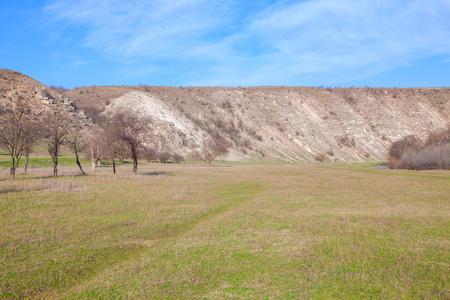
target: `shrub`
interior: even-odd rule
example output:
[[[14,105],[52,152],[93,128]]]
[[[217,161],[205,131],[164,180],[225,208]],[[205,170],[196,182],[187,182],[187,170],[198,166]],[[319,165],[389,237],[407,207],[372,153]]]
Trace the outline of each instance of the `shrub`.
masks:
[[[58,92],[59,93],[63,94],[65,92],[69,90],[70,89],[67,89],[61,86],[58,86],[50,85],[50,88]]]
[[[402,156],[397,166],[400,169],[420,170],[433,169],[441,169],[450,170],[450,143],[440,146],[430,145],[416,152],[410,152],[403,155]]]
[[[356,142],[354,137],[352,137],[347,134],[344,136],[338,137],[338,142],[341,147],[344,146],[348,148],[351,148],[356,146]]]
[[[179,164],[184,161],[185,161],[185,159],[182,155],[178,154],[174,154],[172,157],[172,159],[173,159],[175,163]]]
[[[333,150],[331,149],[329,149],[326,153],[330,156],[334,156],[335,154]]]
[[[324,153],[320,153],[316,155],[314,159],[319,162],[322,162],[326,160],[327,159],[327,155]]]
[[[446,129],[439,131],[430,133],[425,143],[426,146],[430,145],[441,146],[450,143],[450,124],[449,127]]]
[[[431,169],[450,169],[450,126],[446,129],[437,132],[433,132],[429,134],[424,144],[416,137],[412,135],[407,136],[393,143],[389,151],[389,167],[394,168],[418,170]]]
[[[388,162],[389,168],[397,168],[399,162],[402,156],[407,153],[412,152],[418,151],[422,147],[422,143],[415,135],[409,135],[405,137],[392,143],[392,144],[389,150],[388,156]]]
[[[170,159],[172,155],[169,152],[165,151],[160,151],[162,152],[157,152],[157,158],[160,163],[167,163]]]

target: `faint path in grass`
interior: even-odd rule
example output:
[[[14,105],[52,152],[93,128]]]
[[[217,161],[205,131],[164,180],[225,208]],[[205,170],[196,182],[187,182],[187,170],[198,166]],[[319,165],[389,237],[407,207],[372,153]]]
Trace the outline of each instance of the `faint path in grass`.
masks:
[[[250,182],[244,182],[236,184],[223,184],[217,185],[211,190],[216,195],[218,199],[226,199],[226,202],[211,210],[206,213],[201,214],[197,217],[191,220],[180,227],[169,229],[165,232],[164,237],[145,241],[137,241],[133,243],[144,245],[149,247],[156,246],[172,241],[176,240],[181,236],[191,231],[195,230],[195,228],[215,218],[217,218],[226,213],[230,210],[238,207],[256,198],[261,193],[267,189],[267,186],[260,183]]]
[[[71,298],[76,295],[81,291],[88,289],[97,283],[101,283],[104,276],[109,276],[111,271],[129,261],[134,260],[138,260],[144,255],[150,251],[163,247],[167,244],[173,243],[189,234],[191,232],[195,232],[206,224],[222,216],[231,210],[236,209],[250,201],[256,198],[269,187],[265,184],[260,182],[250,181],[245,182],[221,184],[217,184],[211,188],[211,193],[215,195],[215,198],[223,203],[205,213],[201,214],[187,222],[183,225],[176,228],[171,228],[166,230],[163,237],[156,239],[131,242],[126,243],[131,244],[140,245],[141,247],[132,248],[134,252],[113,264],[109,265],[104,269],[99,270],[92,276],[69,288],[66,293],[57,295],[54,291],[50,296],[49,294],[41,295],[41,298]]]

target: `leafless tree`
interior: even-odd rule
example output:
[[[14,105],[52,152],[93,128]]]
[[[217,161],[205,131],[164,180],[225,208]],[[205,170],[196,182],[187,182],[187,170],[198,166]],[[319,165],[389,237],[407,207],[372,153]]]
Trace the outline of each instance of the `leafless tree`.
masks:
[[[172,157],[172,158],[174,161],[175,162],[178,164],[179,164],[185,160],[185,159],[182,155],[175,153]]]
[[[202,149],[194,152],[194,158],[205,162],[208,166],[217,158],[224,155],[228,154],[230,145],[224,138],[217,140],[208,139],[203,142]]]
[[[136,174],[137,173],[138,161],[140,155],[140,151],[149,135],[150,125],[150,119],[146,117],[138,115],[137,113],[128,111],[124,111],[115,114],[112,119],[112,122],[116,123],[119,129],[120,133],[119,135],[121,140],[126,144],[130,152],[133,163],[133,173]]]
[[[94,173],[97,167],[100,163],[102,159],[106,157],[106,144],[104,138],[104,130],[96,125],[93,129],[91,136],[87,139],[85,143],[84,152],[86,156],[91,162],[91,169]]]
[[[41,137],[42,134],[40,129],[41,127],[39,123],[35,120],[30,120],[26,125],[24,131],[24,136],[23,153],[25,156],[24,171],[26,175],[28,168],[29,157],[34,150],[34,148]]]
[[[126,150],[126,146],[125,141],[121,139],[122,131],[122,124],[116,119],[109,121],[109,122],[105,121],[100,124],[103,130],[104,134],[104,138],[106,157],[111,160],[113,169],[113,173],[116,174],[116,160],[119,158],[123,158],[126,154],[125,155]]]
[[[2,113],[0,119],[0,146],[6,150],[11,155],[10,174],[10,178],[15,178],[15,174],[21,157],[27,145],[31,145],[32,128],[31,113],[29,99],[16,93],[10,97],[13,107],[5,109]]]
[[[67,140],[67,144],[72,153],[74,153],[76,159],[76,163],[78,166],[83,176],[86,175],[86,174],[83,169],[79,160],[79,156],[82,151],[83,147],[83,142],[79,134],[75,132],[72,132],[69,136]]]
[[[158,153],[154,148],[146,146],[144,146],[141,151],[142,155],[142,157],[148,161],[148,162],[158,160]]]
[[[170,153],[166,151],[161,151],[163,152],[158,152],[157,155],[158,159],[160,163],[167,163],[170,159],[172,157],[171,153]]]
[[[46,113],[44,119],[44,141],[50,154],[54,165],[53,174],[56,177],[58,174],[58,159],[60,155],[61,148],[63,144],[66,140],[70,132],[72,126],[68,118],[64,115],[60,109],[56,108],[55,110],[51,110]]]

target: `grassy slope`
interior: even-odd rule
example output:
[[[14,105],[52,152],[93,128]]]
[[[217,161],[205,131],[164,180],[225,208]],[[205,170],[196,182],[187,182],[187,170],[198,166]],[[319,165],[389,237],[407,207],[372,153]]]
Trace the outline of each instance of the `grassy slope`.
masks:
[[[339,166],[331,168],[306,165],[234,165],[230,167],[207,167],[195,165],[145,165],[138,176],[129,176],[129,166],[121,166],[119,178],[113,178],[106,167],[95,175],[84,177],[45,178],[35,174],[36,179],[0,180],[0,298],[75,298],[79,299],[106,298],[287,298],[441,298],[450,297],[450,173],[446,171],[413,172]]]

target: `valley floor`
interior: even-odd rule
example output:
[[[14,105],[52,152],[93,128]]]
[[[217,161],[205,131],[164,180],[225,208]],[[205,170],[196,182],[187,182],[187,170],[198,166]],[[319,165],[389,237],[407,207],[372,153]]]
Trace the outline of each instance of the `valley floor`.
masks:
[[[0,169],[0,298],[67,299],[179,299],[186,298],[217,299],[244,298],[267,299],[321,299],[325,298],[364,299],[372,298],[443,299],[450,297],[450,171],[411,171],[378,169],[368,165],[216,164],[211,166],[187,164],[140,164],[137,175],[131,175],[131,165],[120,165],[116,177],[108,166],[86,176],[78,176],[78,168],[70,166],[61,167],[59,178],[51,178],[51,168],[35,168],[13,180],[8,179],[9,170]]]

